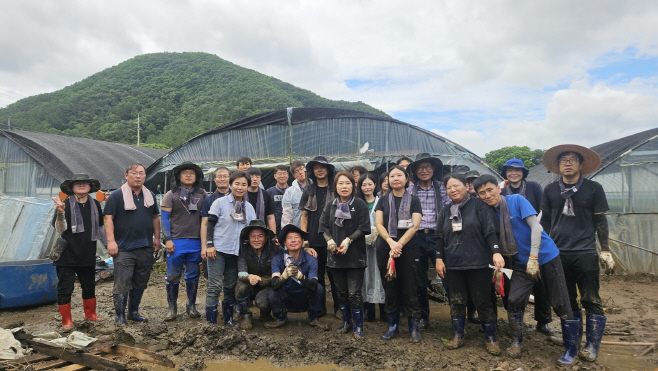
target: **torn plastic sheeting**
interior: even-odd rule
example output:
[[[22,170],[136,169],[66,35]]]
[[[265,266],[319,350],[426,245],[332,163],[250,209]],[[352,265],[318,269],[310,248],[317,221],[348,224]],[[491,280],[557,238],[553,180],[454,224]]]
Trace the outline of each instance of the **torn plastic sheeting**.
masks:
[[[76,348],[83,348],[96,341],[98,339],[89,336],[81,332],[77,331],[74,331],[66,337],[61,336],[58,332],[51,332],[35,335],[35,339],[45,341],[64,347],[68,346]]]
[[[20,261],[41,259],[46,256],[54,238],[55,231],[51,224],[55,209],[55,205],[51,200],[47,200],[29,197],[12,197],[0,195],[0,241],[0,261]]]

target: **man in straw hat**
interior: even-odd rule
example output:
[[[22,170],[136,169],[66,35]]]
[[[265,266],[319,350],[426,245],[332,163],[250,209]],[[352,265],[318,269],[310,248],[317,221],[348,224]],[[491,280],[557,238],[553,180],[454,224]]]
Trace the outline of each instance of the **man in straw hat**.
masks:
[[[545,187],[542,202],[542,213],[541,224],[555,242],[559,250],[568,289],[571,306],[574,311],[574,316],[581,320],[581,328],[575,341],[578,345],[582,336],[582,310],[578,308],[577,293],[580,292],[580,302],[585,310],[587,319],[586,332],[586,346],[579,351],[579,358],[590,362],[596,359],[606,322],[599,293],[599,259],[605,266],[606,273],[611,272],[615,265],[608,247],[608,226],[605,214],[609,209],[604,189],[599,183],[586,179],[585,175],[591,174],[599,168],[601,160],[597,153],[579,145],[567,144],[553,147],[546,151],[541,162],[549,171],[560,176],[559,180]],[[601,247],[601,255],[597,254],[596,235]]]
[[[240,233],[241,245],[238,260],[238,280],[235,290],[235,295],[242,320],[239,328],[245,330],[252,329],[252,314],[249,309],[252,299],[260,310],[260,320],[271,320],[271,310],[268,300],[268,295],[271,289],[272,271],[272,259],[277,255],[283,252],[283,249],[274,243],[275,233],[266,226],[264,221],[255,218]]]
[[[166,250],[167,268],[167,273],[165,277],[168,311],[164,321],[172,321],[176,319],[180,279],[184,268],[185,274],[185,284],[188,301],[186,312],[191,319],[201,317],[195,306],[199,275],[199,265],[202,261],[201,254],[201,239],[200,235],[201,227],[201,213],[203,202],[208,195],[202,186],[204,177],[202,169],[196,164],[189,162],[185,162],[173,168],[173,177],[176,184],[164,196],[161,202],[162,228]]]
[[[265,328],[274,328],[283,326],[286,322],[288,310],[301,311],[307,311],[310,326],[318,326],[318,318],[323,308],[325,293],[324,287],[318,283],[318,260],[302,248],[304,241],[308,238],[308,234],[298,227],[292,224],[287,224],[279,234],[279,239],[285,247],[285,252],[279,254],[274,257],[271,264],[272,270],[271,290],[267,296],[276,321],[266,323]]]
[[[89,193],[97,192],[100,188],[100,181],[91,178],[86,174],[75,174],[72,178],[64,181],[60,187],[61,191],[69,197],[63,202],[58,197],[52,198],[56,205],[56,215],[53,222],[56,230],[66,242],[66,246],[59,256],[53,263],[56,267],[58,279],[58,306],[62,319],[62,326],[69,330],[73,325],[71,317],[71,296],[73,292],[75,279],[77,275],[82,291],[83,307],[85,315],[84,319],[98,320],[96,313],[95,280],[96,246],[98,239],[106,246],[107,242],[105,236],[101,208],[98,201],[89,197]]]
[[[107,248],[110,255],[114,257],[114,278],[113,297],[116,315],[114,320],[118,324],[127,325],[126,319],[138,322],[143,322],[147,319],[140,315],[139,308],[144,291],[147,287],[154,261],[153,255],[160,250],[160,224],[159,209],[155,200],[155,195],[143,185],[146,176],[145,167],[137,162],[128,166],[124,175],[126,182],[108,197],[104,210],[104,226],[108,242]],[[126,316],[126,306],[128,306],[128,313]]]
[[[408,186],[408,191],[419,198],[422,208],[422,217],[419,230],[416,235],[419,242],[419,259],[417,267],[417,277],[416,288],[421,315],[419,324],[420,328],[428,328],[430,312],[428,290],[429,281],[428,277],[429,261],[435,261],[436,237],[435,232],[438,215],[443,206],[449,204],[451,201],[441,180],[442,176],[443,164],[441,160],[426,153],[422,153],[416,156],[416,160],[408,166],[408,171],[413,177],[414,181]]]

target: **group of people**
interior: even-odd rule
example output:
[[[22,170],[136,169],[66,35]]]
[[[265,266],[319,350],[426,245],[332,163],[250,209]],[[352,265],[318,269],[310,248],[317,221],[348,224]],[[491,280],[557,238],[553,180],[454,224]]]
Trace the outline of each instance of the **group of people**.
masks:
[[[146,320],[139,312],[140,301],[150,276],[154,250],[159,251],[161,234],[167,257],[166,291],[169,309],[165,321],[177,319],[180,280],[184,277],[187,296],[186,314],[192,318],[201,317],[195,306],[201,262],[207,271],[206,320],[215,325],[221,315],[224,325],[252,329],[252,301],[259,310],[266,329],[285,325],[288,312],[307,312],[311,327],[326,313],[325,274],[331,287],[335,316],[343,321],[338,331],[363,340],[363,322],[375,320],[376,308],[389,325],[381,338],[388,341],[399,334],[400,314],[407,316],[410,342],[420,342],[420,330],[431,326],[428,292],[430,263],[434,266],[448,294],[454,336],[444,345],[451,350],[463,346],[465,320],[481,323],[488,353],[501,354],[497,339],[497,291],[502,294],[513,341],[506,353],[515,358],[521,355],[524,312],[532,292],[535,296],[535,316],[538,331],[550,335],[551,306],[561,321],[565,352],[557,362],[571,365],[577,357],[590,362],[596,359],[606,321],[599,294],[599,259],[609,272],[615,266],[608,248],[607,203],[602,186],[583,177],[601,166],[597,153],[575,144],[550,148],[543,157],[544,166],[561,178],[543,189],[537,183],[526,180],[528,169],[520,159],[510,159],[501,170],[505,182],[458,165],[445,174],[442,160],[427,154],[401,158],[380,177],[359,166],[340,172],[322,156],[274,169],[275,186],[265,190],[261,183],[261,170],[251,166],[250,158],[239,158],[233,173],[223,166],[213,172],[216,189],[210,196],[202,187],[203,170],[194,163],[183,163],[172,169],[176,185],[161,198],[161,216],[153,193],[144,187],[145,168],[134,163],[125,170],[126,183],[108,197],[104,210],[87,194],[101,188],[99,182],[81,173],[61,184],[67,200],[54,199],[58,209],[53,223],[68,245],[56,263],[59,281],[58,303],[64,327],[72,327],[70,300],[76,273],[82,286],[85,317],[96,321],[93,271],[96,241],[101,239],[114,259],[115,278],[113,292],[117,324]],[[580,348],[584,321],[581,303],[586,313],[586,345]],[[511,279],[504,283],[500,272],[511,268]],[[234,323],[234,310],[238,310],[240,320]],[[295,180],[288,186],[290,172]],[[602,249],[597,252],[596,236]]]

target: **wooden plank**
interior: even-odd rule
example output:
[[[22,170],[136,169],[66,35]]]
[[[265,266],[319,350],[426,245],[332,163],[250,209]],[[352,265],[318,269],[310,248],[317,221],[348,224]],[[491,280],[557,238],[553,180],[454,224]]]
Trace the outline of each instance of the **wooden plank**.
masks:
[[[126,355],[139,360],[164,366],[171,368],[175,368],[175,363],[163,356],[153,352],[143,349],[120,344],[114,346],[103,349],[102,351],[106,353],[120,355]]]
[[[64,366],[70,363],[69,362],[60,359],[56,359],[51,361],[41,363],[36,365],[33,365],[32,368],[36,371],[41,371],[63,366]]]
[[[38,352],[41,353],[51,355],[76,364],[80,364],[98,370],[127,370],[128,368],[125,364],[104,358],[96,355],[83,353],[77,353],[71,350],[55,346],[49,343],[38,340],[32,339],[30,340],[24,340]]]
[[[82,370],[87,368],[86,366],[78,364],[72,364],[61,368],[58,368],[50,371],[77,371]]]
[[[117,343],[113,341],[109,341],[111,342],[105,342],[91,347],[87,347],[75,350],[77,351],[75,352],[82,353],[90,353],[94,354],[107,348],[117,345]]]
[[[7,361],[13,364],[26,364],[45,361],[54,359],[55,357],[47,355],[41,354],[32,354],[16,360]]]

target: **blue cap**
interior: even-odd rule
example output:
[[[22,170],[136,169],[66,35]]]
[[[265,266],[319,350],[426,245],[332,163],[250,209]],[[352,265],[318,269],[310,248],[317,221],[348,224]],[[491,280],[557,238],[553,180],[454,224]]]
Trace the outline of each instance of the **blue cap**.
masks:
[[[502,168],[501,172],[501,176],[505,179],[507,179],[506,173],[508,168],[512,168],[523,169],[523,177],[524,179],[528,176],[529,170],[525,165],[522,160],[514,158],[508,160]]]

